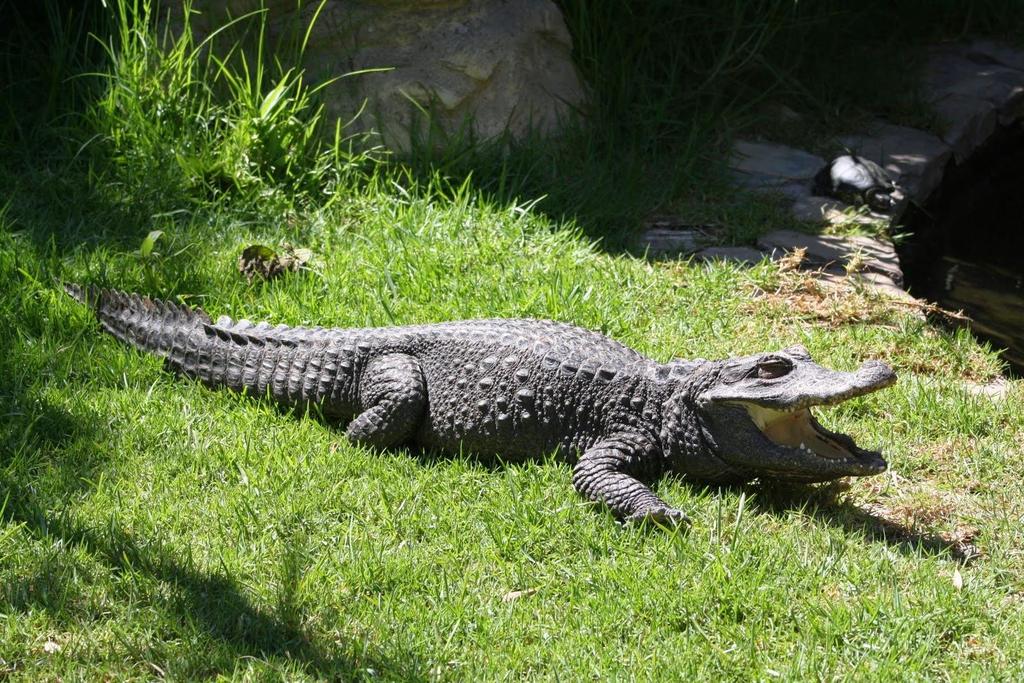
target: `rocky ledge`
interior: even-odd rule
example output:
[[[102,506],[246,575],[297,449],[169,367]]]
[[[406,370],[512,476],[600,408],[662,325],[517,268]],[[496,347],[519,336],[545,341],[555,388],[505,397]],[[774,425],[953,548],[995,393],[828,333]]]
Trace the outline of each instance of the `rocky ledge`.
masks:
[[[925,100],[936,114],[941,135],[878,120],[865,132],[838,138],[837,144],[885,168],[903,189],[908,200],[922,205],[939,185],[949,161],[966,159],[992,135],[998,124],[1008,124],[1024,117],[1024,51],[989,41],[975,41],[970,43],[938,46],[931,50],[922,86]],[[909,296],[902,288],[903,274],[891,242],[885,238],[825,236],[785,230],[763,235],[755,248],[710,246],[700,231],[653,226],[641,236],[640,247],[655,256],[694,253],[704,259],[723,259],[751,263],[804,249],[803,267],[834,277],[855,269],[868,286],[895,296]],[[736,141],[728,164],[736,185],[785,199],[795,222],[816,224],[875,223],[882,234],[893,218],[858,209],[832,198],[814,195],[814,175],[825,166],[827,160],[806,151],[777,143],[744,140]]]

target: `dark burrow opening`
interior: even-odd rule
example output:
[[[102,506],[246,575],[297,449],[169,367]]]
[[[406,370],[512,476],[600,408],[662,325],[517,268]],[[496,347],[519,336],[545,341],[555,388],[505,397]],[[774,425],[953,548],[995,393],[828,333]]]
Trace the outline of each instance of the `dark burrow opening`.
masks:
[[[896,246],[909,290],[916,296],[935,302],[949,310],[963,310],[972,320],[970,327],[978,337],[991,341],[996,348],[1005,349],[1003,356],[1016,374],[1024,374],[1024,125],[1019,121],[1013,125],[1001,127],[978,150],[962,163],[949,163],[938,188],[922,206],[910,205],[893,224]]]

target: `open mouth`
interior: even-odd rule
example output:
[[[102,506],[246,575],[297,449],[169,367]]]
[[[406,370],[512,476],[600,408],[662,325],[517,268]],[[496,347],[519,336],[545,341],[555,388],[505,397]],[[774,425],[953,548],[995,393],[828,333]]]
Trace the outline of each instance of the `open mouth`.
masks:
[[[751,403],[741,402],[753,422],[766,438],[778,446],[796,450],[803,454],[831,461],[837,461],[857,466],[870,473],[883,472],[886,468],[886,463],[878,453],[859,448],[850,436],[828,430],[818,422],[809,408],[782,410],[768,408]]]

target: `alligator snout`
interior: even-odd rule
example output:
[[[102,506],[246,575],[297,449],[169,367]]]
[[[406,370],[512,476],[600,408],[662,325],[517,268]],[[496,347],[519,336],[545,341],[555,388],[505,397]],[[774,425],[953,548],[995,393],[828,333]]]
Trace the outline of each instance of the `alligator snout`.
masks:
[[[876,360],[869,360],[864,362],[856,372],[857,384],[867,387],[878,388],[882,388],[890,385],[896,382],[897,376],[894,370],[884,362]]]

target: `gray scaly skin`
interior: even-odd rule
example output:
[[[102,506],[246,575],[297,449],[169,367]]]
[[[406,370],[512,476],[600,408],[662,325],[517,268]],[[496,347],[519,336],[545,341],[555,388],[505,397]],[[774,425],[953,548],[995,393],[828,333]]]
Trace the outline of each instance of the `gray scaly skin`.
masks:
[[[719,361],[694,360],[659,363],[596,332],[553,321],[493,319],[368,329],[290,328],[221,317],[214,323],[204,312],[132,294],[68,285],[68,294],[93,308],[103,328],[128,345],[163,356],[169,369],[207,384],[270,397],[287,405],[319,404],[326,419],[347,424],[346,435],[353,442],[381,449],[406,444],[452,452],[465,451],[517,461],[557,450],[573,467],[573,486],[588,499],[601,502],[626,521],[684,522],[687,517],[658,498],[645,484],[669,471],[703,481],[743,481],[759,477],[808,482],[880,473],[887,466],[879,453],[858,448],[850,437],[824,429],[811,413],[810,406],[833,404],[893,384],[896,374],[882,362],[868,361],[856,373],[834,372],[814,363],[804,347]]]

